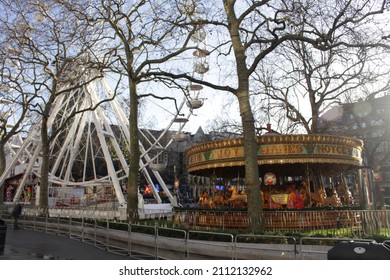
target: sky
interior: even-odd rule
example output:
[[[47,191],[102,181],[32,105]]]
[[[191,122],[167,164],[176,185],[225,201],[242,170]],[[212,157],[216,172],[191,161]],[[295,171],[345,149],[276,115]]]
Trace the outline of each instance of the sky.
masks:
[[[205,100],[202,107],[193,110],[193,114],[191,114],[189,109],[186,104],[182,108],[181,113],[185,115],[180,117],[188,117],[188,121],[182,130],[186,132],[194,133],[199,129],[200,125],[205,132],[209,123],[222,114],[229,114],[230,117],[237,118],[239,117],[238,108],[237,110],[231,109],[228,112],[223,109],[228,96],[232,94],[225,92],[220,92],[207,88],[203,88],[199,97]],[[175,106],[171,101],[153,100],[148,99],[146,103],[141,108],[144,112],[141,113],[141,125],[143,124],[152,128],[162,129],[169,125],[172,119],[176,117],[175,112]],[[179,105],[183,100],[183,96],[182,93],[175,94]],[[173,123],[170,129],[175,130],[179,128],[179,124]],[[153,125],[148,124],[149,120]]]

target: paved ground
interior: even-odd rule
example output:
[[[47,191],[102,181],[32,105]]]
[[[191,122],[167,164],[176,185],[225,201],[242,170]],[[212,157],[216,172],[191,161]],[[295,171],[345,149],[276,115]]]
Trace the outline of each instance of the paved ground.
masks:
[[[6,234],[6,238],[4,251],[0,253],[0,260],[36,260],[49,259],[72,260],[127,260],[131,258],[124,256],[109,252],[81,242],[64,237],[21,229],[19,230],[13,230],[9,225]]]

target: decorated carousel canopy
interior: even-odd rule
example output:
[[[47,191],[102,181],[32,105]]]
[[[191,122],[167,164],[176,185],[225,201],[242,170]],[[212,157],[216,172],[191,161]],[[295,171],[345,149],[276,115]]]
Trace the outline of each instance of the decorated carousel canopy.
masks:
[[[260,175],[271,170],[276,170],[280,174],[284,174],[288,175],[297,174],[303,175],[308,168],[313,169],[321,169],[324,174],[328,172],[340,172],[358,167],[362,165],[362,160],[361,155],[363,144],[361,140],[351,138],[327,135],[315,134],[280,135],[272,134],[258,137],[258,148],[257,153]],[[245,176],[244,146],[242,138],[235,138],[203,143],[192,147],[186,150],[186,154],[188,162],[188,172],[193,175],[204,176],[210,176],[214,175],[225,177]]]

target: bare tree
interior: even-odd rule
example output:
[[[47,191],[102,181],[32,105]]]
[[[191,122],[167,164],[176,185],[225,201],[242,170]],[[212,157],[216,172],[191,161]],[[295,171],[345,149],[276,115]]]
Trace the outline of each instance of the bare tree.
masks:
[[[30,35],[30,28],[17,20],[13,17],[13,13],[7,9],[8,5],[8,1],[0,1],[1,12],[0,23],[2,31],[0,47],[0,60],[1,64],[0,72],[1,82],[0,91],[1,95],[0,100],[0,177],[5,172],[6,166],[6,159],[7,153],[11,153],[10,147],[6,147],[13,137],[27,131],[29,124],[25,120],[28,113],[28,109],[31,103],[34,99],[34,93],[30,87],[30,76],[31,70],[28,66],[21,63],[24,55],[29,50],[25,44],[26,40]],[[2,204],[4,199],[4,186],[0,186],[0,204]]]
[[[316,49],[310,44],[303,42],[288,42],[281,45],[279,49],[266,59],[262,63],[254,77],[260,84],[259,94],[270,98],[273,104],[271,112],[280,112],[285,113],[280,117],[289,119],[289,124],[295,127],[296,131],[302,130],[307,133],[320,133],[326,129],[320,121],[320,116],[331,107],[346,101],[355,102],[359,98],[377,95],[389,90],[390,84],[388,78],[389,66],[386,62],[386,53],[376,49],[366,49],[363,42],[361,47],[350,48],[343,46],[324,51]]]
[[[141,96],[152,95],[159,99],[167,98],[160,94],[151,94],[140,90],[140,83],[157,79],[150,77],[149,72],[160,65],[169,64],[169,61],[181,54],[188,49],[188,43],[196,27],[186,24],[186,18],[178,9],[173,1],[135,1],[131,4],[121,0],[111,0],[109,1],[100,1],[96,6],[96,20],[104,22],[106,27],[113,33],[112,47],[115,51],[117,62],[116,67],[112,67],[112,71],[125,74],[128,82],[127,86],[129,94],[130,112],[129,116],[130,132],[130,143],[129,174],[127,192],[127,214],[129,222],[138,221],[138,184],[140,155],[138,126],[139,106]],[[168,84],[176,84],[173,80]],[[177,85],[178,89],[183,86]]]
[[[233,72],[236,80],[221,79],[222,83],[194,79],[184,71],[173,73],[164,73],[168,76],[175,78],[184,78],[210,87],[217,90],[230,92],[236,96],[238,101],[243,131],[245,154],[245,183],[248,194],[248,210],[250,218],[250,231],[255,232],[262,231],[262,215],[257,158],[257,143],[254,117],[250,100],[250,91],[254,76],[257,71],[261,71],[259,64],[283,44],[290,41],[304,42],[321,51],[344,47],[349,48],[361,47],[370,48],[387,47],[383,39],[386,34],[381,29],[374,25],[375,32],[368,38],[362,35],[374,24],[372,20],[381,17],[385,12],[386,1],[326,1],[295,1],[273,0],[239,2],[234,0],[225,0],[211,4],[204,1],[190,1],[195,5],[203,7],[204,13],[201,18],[193,20],[211,28],[217,33],[212,53],[218,53],[220,64],[231,65],[234,60]],[[231,70],[225,67],[221,73],[222,76]]]
[[[90,25],[87,19],[73,7],[77,5],[80,11],[84,1],[78,3],[74,0],[72,5],[68,6],[62,1],[53,0],[44,2],[2,1],[2,9],[7,10],[7,18],[3,21],[12,36],[11,40],[19,42],[19,52],[12,58],[23,71],[25,75],[23,80],[17,77],[18,83],[24,82],[15,90],[22,96],[29,94],[29,102],[24,101],[23,106],[28,107],[29,112],[40,117],[40,144],[42,159],[40,169],[39,209],[43,212],[47,211],[48,201],[48,192],[49,182],[48,178],[50,163],[50,144],[76,114],[88,110],[93,110],[104,101],[84,107],[75,107],[70,111],[66,121],[49,127],[49,119],[57,117],[52,115],[53,106],[57,102],[59,97],[70,94],[76,90],[85,86],[102,76],[102,67],[103,63],[98,59],[102,56],[94,53],[92,47],[100,36],[98,27]]]
[[[24,72],[20,67],[20,66],[9,53],[9,49],[1,50],[3,62],[1,69],[1,86],[0,91],[1,95],[0,102],[0,176],[3,174],[6,168],[6,159],[7,153],[11,153],[11,147],[7,146],[16,135],[25,131],[24,121],[28,111],[28,107],[31,100],[28,92],[20,92],[19,89],[25,87]],[[2,204],[4,199],[3,194],[4,194],[2,186],[0,189],[0,204]],[[8,44],[2,43],[1,45],[5,47]]]

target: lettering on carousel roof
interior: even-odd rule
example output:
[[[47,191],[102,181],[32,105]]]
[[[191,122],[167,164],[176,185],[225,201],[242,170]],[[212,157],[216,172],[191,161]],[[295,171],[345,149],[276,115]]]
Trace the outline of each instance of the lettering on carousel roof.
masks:
[[[363,143],[359,140],[351,138],[325,135],[270,135],[258,137],[258,164],[265,164],[309,163],[334,163],[352,165],[356,166],[361,165],[361,154]],[[244,149],[242,139],[228,139],[224,140],[204,143],[190,148],[186,151],[189,172],[193,171],[223,167],[241,166],[244,165]]]

